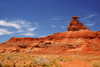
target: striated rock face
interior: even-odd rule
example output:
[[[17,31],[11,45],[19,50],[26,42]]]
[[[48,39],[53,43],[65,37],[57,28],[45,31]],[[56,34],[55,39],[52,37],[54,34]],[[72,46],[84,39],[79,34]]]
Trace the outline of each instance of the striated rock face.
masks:
[[[4,44],[9,45],[18,45],[20,47],[24,47],[22,48],[26,47],[31,44],[32,45],[34,46],[35,44],[35,46],[41,44],[59,44],[66,43],[70,43],[74,42],[72,43],[77,43],[77,39],[79,41],[83,41],[88,43],[89,42],[93,43],[94,42],[96,43],[97,41],[100,42],[100,32],[98,31],[99,32],[86,30],[82,30],[80,31],[68,31],[60,33],[56,33],[46,37],[42,38],[28,38],[30,37],[26,38],[18,38],[12,37],[11,39],[4,43]],[[98,40],[95,41],[96,38]],[[93,40],[94,38],[94,41],[92,41]]]
[[[76,19],[81,17],[72,17],[73,19],[72,18],[71,23],[69,23],[68,31],[67,31],[60,33],[55,33],[49,36],[41,38],[29,38],[31,37],[20,38],[12,37],[11,39],[4,43],[4,44],[9,45],[18,45],[18,47],[25,48],[30,45],[34,46],[32,47],[37,46],[44,46],[40,44],[55,44],[70,43],[80,43],[78,42],[86,43],[90,43],[88,42],[94,43],[99,42],[100,44],[100,31],[96,32],[98,31],[92,31],[85,26],[84,27],[83,23],[80,22]],[[93,40],[94,38],[94,42]]]
[[[77,18],[81,18],[79,17],[74,16],[72,17],[73,19],[72,18],[71,23],[69,23],[69,27],[68,28],[67,27],[68,31],[73,31],[86,30],[91,30],[89,29],[85,26],[84,27],[83,23],[82,23],[77,20]]]
[[[6,42],[1,44],[0,47],[0,53],[2,53],[7,52],[5,53],[14,52],[21,52],[26,53],[38,51],[39,53],[41,49],[41,51],[47,51],[47,49],[52,50],[54,50],[50,52],[56,51],[55,50],[55,48],[58,50],[65,50],[65,51],[69,49],[74,49],[70,51],[76,51],[77,48],[78,51],[82,51],[84,48],[85,50],[89,49],[93,50],[94,48],[99,51],[100,51],[100,31],[92,31],[85,26],[76,19],[80,17],[72,17],[73,19],[72,18],[70,25],[69,23],[68,31],[67,31],[60,33],[55,33],[49,36],[48,36],[41,38],[33,38],[27,37],[23,38],[13,37]],[[85,48],[84,46],[85,44]]]

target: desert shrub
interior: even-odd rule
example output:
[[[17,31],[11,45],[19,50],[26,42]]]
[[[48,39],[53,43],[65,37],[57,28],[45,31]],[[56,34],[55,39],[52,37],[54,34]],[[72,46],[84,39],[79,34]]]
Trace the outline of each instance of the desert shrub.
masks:
[[[58,67],[58,65],[56,61],[50,61],[55,64],[56,67]]]
[[[60,61],[65,62],[66,62],[66,59],[63,58],[59,58]]]
[[[20,61],[24,61],[26,59],[24,57],[20,57],[19,59]]]
[[[91,61],[91,60],[87,58],[83,59],[87,62]]]
[[[44,57],[41,57],[37,59],[36,57],[34,60],[33,65],[46,66],[51,65],[51,63],[48,59]]]
[[[5,60],[6,58],[7,60],[10,59],[10,56],[6,56]]]
[[[62,65],[59,66],[62,67]]]
[[[100,56],[96,58],[98,59],[99,60],[100,60]]]
[[[25,67],[32,67],[32,64],[27,64],[25,65],[23,66]]]
[[[11,66],[7,64],[5,65],[3,66],[5,67],[11,67]]]
[[[93,67],[100,67],[100,62],[94,61],[92,64]]]
[[[70,58],[68,61],[72,61]]]

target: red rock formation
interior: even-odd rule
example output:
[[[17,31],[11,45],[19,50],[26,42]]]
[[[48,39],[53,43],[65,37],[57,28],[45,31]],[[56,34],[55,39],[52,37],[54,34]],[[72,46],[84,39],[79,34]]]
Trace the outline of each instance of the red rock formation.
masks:
[[[41,44],[45,44],[47,42],[51,42],[52,45],[52,43],[55,44],[60,44],[64,43],[62,44],[67,43],[76,43],[80,41],[81,42],[82,41],[84,43],[88,43],[89,42],[94,43],[99,42],[100,44],[100,32],[98,31],[99,32],[86,30],[82,30],[80,31],[68,31],[60,33],[56,33],[46,37],[42,38],[28,38],[30,37],[26,38],[28,37],[24,38],[18,38],[12,37],[11,39],[4,43],[4,44],[8,45],[12,45],[25,46],[32,44],[33,45],[43,43]],[[94,41],[91,40],[95,39],[94,40]]]
[[[54,46],[56,45],[57,50],[65,50],[65,51],[69,49],[74,49],[76,50],[76,48],[78,48],[77,50],[80,50],[80,51],[89,49],[92,50],[94,49],[91,49],[95,47],[95,50],[96,48],[99,52],[100,50],[100,31],[91,31],[81,23],[76,19],[80,17],[72,17],[73,19],[72,19],[69,28],[68,26],[68,31],[67,31],[60,33],[55,33],[49,36],[41,38],[29,38],[31,37],[19,38],[13,37],[9,40],[6,42],[1,44],[0,49],[0,53],[12,51],[10,52],[24,52],[24,53],[36,51],[41,50],[42,52],[42,48],[45,48],[45,52],[47,48],[52,49],[53,49],[54,52],[55,50],[54,51],[55,47]],[[85,47],[82,46],[85,45]],[[52,48],[53,46],[54,48],[54,49]],[[70,50],[73,51],[74,51],[74,50]]]
[[[72,17],[73,19],[72,18],[71,23],[69,23],[69,27],[68,28],[67,27],[68,31],[73,31],[86,30],[91,30],[89,29],[85,26],[84,27],[83,23],[82,23],[77,20],[77,18],[81,18],[79,17],[74,16]]]

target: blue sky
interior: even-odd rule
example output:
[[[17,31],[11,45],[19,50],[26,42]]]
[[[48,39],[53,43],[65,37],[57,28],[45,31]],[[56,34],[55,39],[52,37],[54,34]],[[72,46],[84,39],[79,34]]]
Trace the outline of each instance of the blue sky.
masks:
[[[100,31],[100,0],[0,0],[0,43],[8,41],[11,37],[42,37],[50,35],[54,33],[62,32],[67,31],[67,28],[72,18],[70,17],[73,16],[80,16],[79,21],[83,23],[86,26],[93,31]]]

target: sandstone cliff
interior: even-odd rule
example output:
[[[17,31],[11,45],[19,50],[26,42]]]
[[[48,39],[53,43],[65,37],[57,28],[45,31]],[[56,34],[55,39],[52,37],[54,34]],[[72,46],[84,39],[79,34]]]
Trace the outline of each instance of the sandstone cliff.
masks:
[[[92,31],[85,26],[76,19],[80,17],[72,17],[73,19],[72,18],[70,25],[69,23],[68,31],[63,32],[59,33],[55,33],[51,35],[41,38],[29,38],[31,37],[19,38],[13,37],[9,40],[6,42],[1,44],[0,49],[0,53],[5,52],[24,52],[26,53],[40,50],[45,51],[47,51],[47,49],[52,49],[53,51],[57,50],[61,51],[65,51],[66,53],[66,50],[69,51],[67,50],[72,51],[82,51],[91,50],[95,51],[92,49],[96,49],[97,52],[97,50],[100,51],[100,31]],[[69,50],[70,49],[72,50]]]

